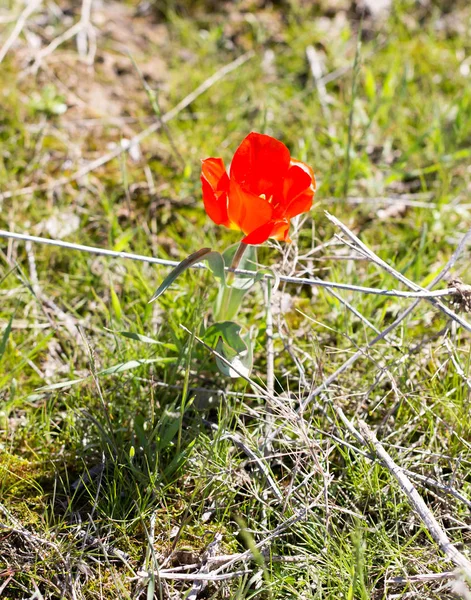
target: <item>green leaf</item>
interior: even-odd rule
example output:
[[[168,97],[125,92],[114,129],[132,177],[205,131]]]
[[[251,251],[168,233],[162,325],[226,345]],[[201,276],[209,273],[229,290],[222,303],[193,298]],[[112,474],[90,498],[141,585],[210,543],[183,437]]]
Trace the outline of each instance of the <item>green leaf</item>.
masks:
[[[106,375],[120,373],[137,368],[138,367],[146,364],[150,364],[158,362],[163,363],[167,363],[174,362],[175,358],[156,358],[154,359],[138,359],[132,360],[112,366],[98,372],[97,375]]]
[[[191,454],[193,447],[196,442],[196,438],[187,443],[184,449],[177,453],[173,459],[170,463],[165,469],[163,473],[163,478],[168,478],[172,476],[186,461],[187,457]]]
[[[121,331],[116,332],[122,336],[137,341],[148,344],[152,344],[159,345],[169,350],[176,351],[178,350],[175,344],[165,343],[135,332]]]
[[[163,281],[149,301],[150,303],[156,300],[159,296],[163,294],[170,285],[187,269],[196,263],[207,257],[213,251],[209,248],[204,248],[197,251],[181,261]]]
[[[123,313],[119,298],[114,289],[112,285],[110,287],[111,301],[112,307],[117,319],[121,321],[123,317]]]
[[[253,360],[253,351],[249,333],[241,336],[241,328],[237,323],[230,321],[227,321],[213,324],[205,333],[204,338],[207,343],[213,346],[216,341],[216,350],[225,360],[225,361],[216,355],[216,363],[220,371],[225,375],[234,378],[242,376],[248,377],[251,373]]]
[[[69,380],[48,385],[37,388],[37,391],[51,391],[66,388],[84,382],[91,377],[84,377],[77,379]]]
[[[239,270],[257,272],[257,253],[256,246],[248,245],[239,263],[238,268]],[[232,287],[243,289],[248,289],[253,283],[253,276],[250,274],[237,274],[231,284]],[[225,250],[222,255],[226,268],[230,267],[235,254],[240,244],[234,244]]]
[[[116,240],[113,245],[113,251],[120,252],[126,250],[129,246],[129,242],[135,237],[136,233],[132,228],[128,230],[123,232]]]
[[[97,373],[98,376],[103,376],[125,372],[136,368],[143,365],[155,363],[161,363],[168,364],[176,361],[176,358],[155,358],[153,359],[137,359],[120,363],[102,370]],[[49,391],[66,388],[83,382],[91,378],[91,376],[78,379],[61,382],[37,388],[37,391]]]
[[[180,417],[171,417],[166,414],[161,425],[159,435],[157,439],[157,450],[162,451],[168,447],[177,434],[180,426]]]
[[[220,357],[216,356],[216,363],[221,373],[226,376],[233,378],[244,377],[249,377],[252,370],[253,362],[253,353],[252,346],[249,334],[247,334],[242,340],[247,349],[243,352],[237,353],[224,342],[220,337],[215,350],[226,360],[224,362]]]
[[[152,600],[155,596],[155,583],[154,574],[152,573],[149,579],[147,590],[147,600]]]
[[[227,345],[237,353],[244,352],[247,348],[240,335],[241,326],[234,322],[230,321],[225,321],[223,322],[216,323],[209,327],[205,333],[204,338],[208,344],[212,344],[221,337]]]
[[[209,269],[210,269],[216,278],[220,280],[223,285],[225,282],[225,263],[222,255],[218,252],[212,252],[203,259],[207,261]]]
[[[240,261],[238,268],[239,270],[248,271],[248,273],[235,275],[230,283],[225,285],[221,285],[216,299],[213,311],[214,317],[216,321],[230,321],[236,316],[243,298],[246,293],[256,282],[262,280],[266,271],[257,272],[257,255],[255,246],[248,246],[245,251]],[[226,267],[230,267],[235,254],[240,244],[235,244],[226,249],[222,256]]]
[[[264,274],[258,271],[257,270],[257,251],[256,246],[248,245],[239,263],[238,269],[244,271],[249,271],[253,273],[241,274],[236,274],[230,285],[232,288],[245,291],[244,293],[254,285],[254,283],[263,278]],[[227,268],[231,265],[234,255],[238,248],[239,244],[235,244],[227,249],[223,254],[224,260]]]
[[[264,278],[264,272],[257,272],[255,276],[244,280],[240,277],[232,285],[220,285],[213,310],[214,319],[217,321],[232,320],[236,315],[241,305],[244,296],[252,287],[257,282]]]
[[[183,173],[183,177],[188,180],[191,176],[192,172],[192,168],[190,163],[188,162],[185,166]]]

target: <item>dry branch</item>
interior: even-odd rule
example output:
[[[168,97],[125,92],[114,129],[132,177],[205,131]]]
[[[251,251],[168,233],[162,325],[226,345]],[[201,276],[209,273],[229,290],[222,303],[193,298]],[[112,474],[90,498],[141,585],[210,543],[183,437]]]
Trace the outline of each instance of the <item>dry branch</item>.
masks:
[[[307,285],[331,289],[336,289],[361,293],[384,296],[417,299],[432,298],[446,296],[456,296],[457,290],[453,287],[435,291],[406,292],[398,290],[388,290],[328,281],[315,278],[294,277],[275,274],[265,274],[263,278],[299,285]],[[151,264],[157,264],[163,266],[176,267],[179,263],[178,261],[163,259],[126,252],[119,252],[107,249],[36,236],[12,232],[5,230],[0,230],[0,238],[12,239],[54,246],[99,255],[123,259],[128,259]],[[253,275],[253,271],[227,268],[225,269],[241,275]],[[352,311],[369,326],[374,326],[344,301],[347,306]],[[189,268],[204,269],[208,267],[203,263],[196,263]],[[341,301],[340,297],[335,296]],[[0,201],[2,197],[0,193]]]
[[[462,326],[466,330],[471,332],[471,324],[466,321],[445,305],[435,298],[430,297],[426,290],[410,280],[379,257],[348,228],[335,217],[326,211],[326,215],[330,221],[336,225],[353,242],[355,246],[361,253],[405,285],[417,293],[424,292],[428,295],[423,297],[435,307]]]
[[[3,61],[8,52],[19,36],[25,25],[28,19],[31,15],[41,4],[43,0],[32,0],[28,2],[25,8],[20,15],[10,35],[0,50],[0,63]]]
[[[407,576],[409,577],[393,577],[386,580],[385,584],[403,585],[407,585],[411,583],[418,583],[436,581],[444,580],[445,579],[456,578],[456,571],[446,571],[448,572],[436,573],[429,573]]]
[[[456,565],[471,582],[471,561],[467,558],[453,545],[448,536],[436,519],[410,480],[404,472],[394,461],[378,440],[375,434],[364,421],[360,420],[359,425],[360,430],[366,440],[373,448],[376,454],[396,479],[409,501],[415,511],[421,519],[426,528],[448,559]]]
[[[417,299],[398,316],[395,321],[374,338],[367,343],[363,348],[361,348],[346,361],[333,373],[328,377],[310,393],[304,405],[305,406],[312,401],[324,391],[345,372],[356,363],[356,361],[365,355],[369,349],[385,338],[388,334],[399,326],[418,305],[421,299],[426,296],[416,296]],[[471,236],[471,227],[467,232],[463,235],[454,252],[444,267],[440,272],[426,288],[426,290],[430,290],[446,276],[453,267],[466,246]]]

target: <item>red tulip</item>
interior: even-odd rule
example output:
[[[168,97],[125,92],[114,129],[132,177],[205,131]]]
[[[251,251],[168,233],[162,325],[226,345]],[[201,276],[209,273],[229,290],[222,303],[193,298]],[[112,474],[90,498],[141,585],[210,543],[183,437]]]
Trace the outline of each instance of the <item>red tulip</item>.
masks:
[[[201,176],[204,205],[208,215],[216,224],[243,231],[246,237],[241,241],[246,244],[261,244],[271,237],[278,240],[291,241],[289,237],[290,219],[310,210],[316,188],[316,182],[312,169],[304,163],[291,158],[289,150],[283,143],[269,136],[252,132],[242,142],[234,155],[228,176],[222,158],[208,158],[202,161],[202,171]]]

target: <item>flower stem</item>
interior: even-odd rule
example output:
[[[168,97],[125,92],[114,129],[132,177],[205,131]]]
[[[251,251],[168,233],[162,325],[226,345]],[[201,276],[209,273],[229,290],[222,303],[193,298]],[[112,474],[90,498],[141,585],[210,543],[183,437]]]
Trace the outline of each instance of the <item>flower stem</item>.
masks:
[[[240,242],[239,246],[236,251],[233,258],[230,268],[230,270],[227,275],[226,280],[226,284],[229,285],[231,284],[235,277],[234,270],[236,270],[238,267],[246,249],[247,249],[248,245],[242,242]]]
[[[232,288],[235,279],[235,275],[234,271],[237,269],[246,250],[248,245],[241,242],[238,247],[233,257],[229,270],[226,275],[225,283],[220,286],[213,313],[215,322],[232,320],[238,311],[240,303],[245,292],[241,290]]]

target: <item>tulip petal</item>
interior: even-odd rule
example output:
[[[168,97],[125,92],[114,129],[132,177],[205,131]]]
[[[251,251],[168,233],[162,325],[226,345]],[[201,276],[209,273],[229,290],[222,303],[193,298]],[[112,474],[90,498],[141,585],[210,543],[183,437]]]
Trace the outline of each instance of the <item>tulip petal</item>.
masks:
[[[311,185],[313,180],[313,176],[305,170],[298,164],[295,164],[290,167],[283,184],[283,203],[286,208],[296,197],[307,190]]]
[[[228,201],[229,179],[225,169],[223,160],[220,158],[209,158],[202,161],[202,169],[201,176],[203,199],[206,212],[211,219],[217,224],[229,225],[227,207]]]
[[[218,190],[228,190],[229,180],[224,163],[223,158],[209,158],[202,161],[202,175],[215,191]]]
[[[268,240],[269,237],[271,237],[274,225],[273,221],[269,221],[269,222],[256,229],[243,238],[242,243],[250,245],[255,245],[260,244]]]
[[[290,162],[290,154],[288,148],[281,142],[269,136],[253,132],[252,131],[242,142],[234,154],[230,169],[231,177],[245,188],[256,195],[264,194],[268,198],[278,189],[289,168]]]
[[[270,203],[266,199],[256,195],[246,190],[235,181],[231,177],[229,193],[228,214],[230,222],[238,226],[245,234],[249,234],[258,228],[268,223],[272,217],[273,209]]]
[[[285,210],[285,216],[289,219],[306,212],[309,212],[312,206],[314,194],[314,191],[310,188],[299,195],[293,200],[292,200],[288,206]]]
[[[202,177],[201,179],[202,183],[202,192],[205,210],[207,214],[215,224],[228,226],[227,199],[227,193],[215,193],[213,189],[207,181],[207,180]]]
[[[310,167],[299,161],[292,160],[291,165],[284,183],[283,191],[284,201],[284,216],[290,218],[309,211],[312,205],[312,201],[315,193],[316,185],[315,177]]]
[[[315,178],[313,170],[310,166],[303,162],[295,159],[291,158],[290,167],[296,166],[300,168],[310,175],[311,178],[315,189],[316,185]]]
[[[290,224],[289,220],[284,219],[280,221],[275,222],[272,232],[269,236],[273,238],[280,241],[291,242],[289,235]]]

